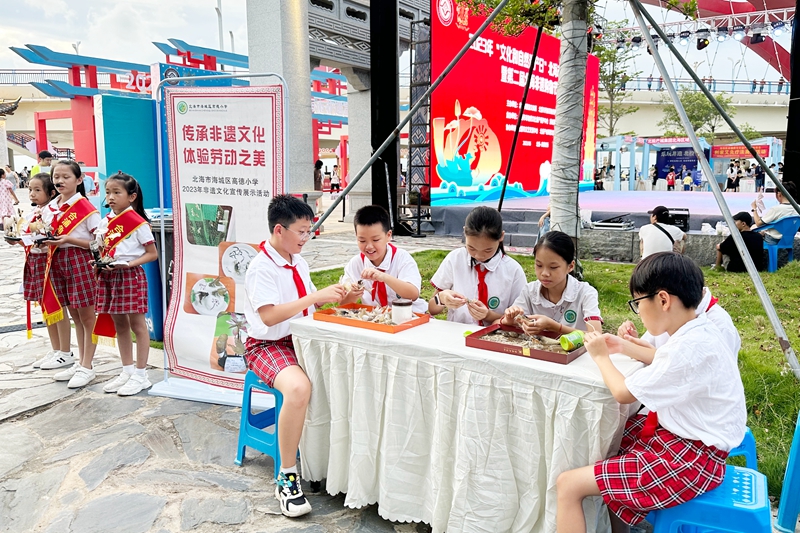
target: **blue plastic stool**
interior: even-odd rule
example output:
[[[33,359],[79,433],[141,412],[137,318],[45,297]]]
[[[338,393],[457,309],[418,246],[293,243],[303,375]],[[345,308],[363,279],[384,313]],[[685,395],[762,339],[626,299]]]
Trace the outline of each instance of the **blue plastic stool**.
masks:
[[[753,434],[748,426],[743,440],[741,444],[732,450],[730,452],[728,457],[739,456],[745,456],[746,460],[746,467],[758,471],[757,464],[756,443]]]
[[[799,414],[788,459],[788,462],[785,474],[775,529],[784,533],[794,533],[800,512],[800,416]]]
[[[253,372],[248,370],[244,383],[242,410],[236,459],[235,464],[241,466],[245,457],[245,447],[249,446],[273,458],[275,478],[279,473],[281,464],[279,447],[277,422],[283,403],[283,396],[279,391],[269,387]],[[275,399],[275,407],[256,414],[251,412],[251,400],[253,389],[263,391],[273,395]],[[269,433],[263,430],[274,425],[274,433]]]
[[[649,513],[647,519],[654,527],[654,533],[673,533],[690,530],[697,526],[703,531],[750,533],[772,533],[771,516],[766,477],[761,473],[745,468],[728,465],[723,483],[713,490],[678,506]]]
[[[764,242],[764,249],[768,251],[768,272],[774,272],[778,270],[778,249],[787,249],[788,253],[788,261],[793,261],[793,247],[794,237],[800,227],[800,216],[784,217],[778,220],[773,223],[758,227],[754,231],[761,232],[767,229],[775,229],[783,236],[777,244],[770,244]]]

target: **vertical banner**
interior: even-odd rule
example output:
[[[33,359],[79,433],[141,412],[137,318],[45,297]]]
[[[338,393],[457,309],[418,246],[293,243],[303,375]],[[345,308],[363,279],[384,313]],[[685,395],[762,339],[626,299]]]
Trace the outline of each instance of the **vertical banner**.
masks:
[[[166,88],[165,97],[175,237],[174,280],[165,326],[165,345],[172,374],[214,385],[240,389],[246,369],[243,357],[247,326],[244,316],[244,278],[247,267],[258,251],[258,245],[268,236],[267,205],[274,195],[284,193],[283,94],[281,86],[198,88]]]
[[[550,35],[542,35],[533,70],[527,102],[521,104],[537,32],[536,28],[528,28],[516,37],[505,36],[487,28],[431,96],[431,191],[433,205],[446,205],[495,200],[499,197],[520,109],[523,114],[506,199],[546,195],[551,166],[559,68],[560,40]],[[431,79],[436,78],[484,21],[486,17],[471,14],[466,6],[451,0],[431,0]],[[584,181],[591,183],[596,135],[599,75],[599,60],[590,54],[587,61],[585,97],[585,128],[581,158]]]

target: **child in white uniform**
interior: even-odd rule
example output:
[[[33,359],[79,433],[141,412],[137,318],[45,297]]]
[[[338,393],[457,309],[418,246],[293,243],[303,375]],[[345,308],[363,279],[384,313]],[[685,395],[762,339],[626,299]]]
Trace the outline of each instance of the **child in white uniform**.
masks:
[[[560,231],[550,231],[541,238],[534,249],[537,281],[528,284],[511,307],[507,309],[501,322],[507,325],[517,325],[516,318],[524,314],[528,320],[522,320],[522,329],[529,335],[540,334],[546,331],[558,335],[564,334],[577,330],[602,331],[602,321],[598,301],[598,293],[589,283],[579,281],[569,274],[574,268],[575,263],[574,259],[575,249],[571,237]]]
[[[427,309],[427,303],[419,297],[421,285],[421,277],[418,266],[409,253],[390,243],[392,234],[389,215],[383,207],[376,205],[362,207],[355,213],[354,223],[358,246],[361,252],[350,260],[345,268],[345,276],[354,282],[363,281],[363,287],[350,290],[342,303],[355,303],[360,298],[363,305],[376,306],[391,306],[394,299],[401,298],[412,300],[412,311],[418,313],[424,313]]]
[[[428,303],[428,310],[435,315],[447,309],[447,320],[461,323],[487,325],[501,318],[504,310],[511,306],[526,286],[525,274],[520,264],[505,254],[503,248],[503,219],[499,212],[491,207],[479,206],[472,210],[465,221],[465,246],[449,252],[430,281],[437,291]]]

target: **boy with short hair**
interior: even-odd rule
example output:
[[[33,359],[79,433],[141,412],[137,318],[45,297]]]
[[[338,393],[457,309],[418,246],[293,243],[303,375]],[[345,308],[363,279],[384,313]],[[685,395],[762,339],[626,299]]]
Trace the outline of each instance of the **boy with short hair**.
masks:
[[[318,291],[311,281],[307,262],[298,254],[309,238],[314,214],[310,206],[298,199],[288,195],[277,195],[270,201],[268,212],[270,239],[261,243],[260,252],[249,265],[245,278],[245,313],[249,328],[244,358],[248,368],[254,372],[270,387],[277,389],[283,394],[284,402],[278,422],[278,433],[281,466],[276,489],[276,497],[280,503],[282,513],[289,517],[298,517],[310,512],[311,508],[302,491],[296,465],[296,457],[312,387],[305,373],[298,365],[289,325],[290,320],[313,313],[316,305],[340,301],[346,293],[341,285],[333,285]]]
[[[345,275],[355,282],[365,280],[365,286],[348,292],[342,303],[354,303],[360,298],[364,305],[377,306],[391,306],[393,299],[402,298],[413,300],[412,310],[417,313],[427,312],[427,301],[419,298],[421,283],[421,277],[417,264],[408,252],[390,243],[392,236],[389,214],[381,205],[364,206],[356,212],[354,219],[355,232],[360,253],[351,259],[345,268]]]
[[[749,213],[742,211],[732,216],[736,229],[740,232],[750,255],[758,271],[764,271],[764,256],[763,237],[760,233],[751,231],[753,220]],[[728,255],[729,261],[727,268],[727,272],[746,272],[746,270],[743,259],[738,250],[731,234],[721,243],[716,245],[716,259],[715,268],[722,268],[723,255]]]
[[[716,487],[723,482],[728,452],[741,443],[745,432],[746,414],[744,391],[735,357],[730,354],[719,330],[704,313],[698,316],[696,310],[702,299],[704,282],[702,272],[692,260],[679,254],[664,252],[648,256],[634,268],[629,287],[633,299],[628,303],[653,335],[670,334],[668,342],[646,357],[635,357],[648,365],[626,378],[612,363],[608,353],[621,351],[619,337],[599,332],[586,333],[585,340],[587,350],[600,369],[604,381],[617,401],[626,405],[639,401],[650,410],[647,415],[635,415],[628,420],[618,455],[591,465],[564,472],[557,479],[557,533],[570,533],[587,530],[581,502],[585,497],[601,495],[608,506],[614,532],[628,531],[628,526],[641,522],[650,511],[679,505]]]

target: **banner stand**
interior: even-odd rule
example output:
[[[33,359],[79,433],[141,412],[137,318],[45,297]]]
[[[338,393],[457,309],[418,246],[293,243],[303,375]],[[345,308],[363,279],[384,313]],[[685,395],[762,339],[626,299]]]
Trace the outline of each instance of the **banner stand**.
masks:
[[[243,391],[211,385],[188,379],[170,377],[168,355],[165,346],[164,353],[164,380],[152,386],[148,391],[149,395],[192,401],[241,407],[243,399]],[[164,84],[177,85],[179,81],[216,80],[234,78],[254,78],[273,77],[278,79],[283,91],[283,110],[284,118],[282,140],[284,154],[287,146],[288,128],[287,122],[289,93],[288,85],[283,77],[277,73],[261,73],[225,74],[219,75],[164,78],[154,87],[152,95],[156,106],[155,113],[159,116],[159,105],[161,101]],[[158,123],[157,132],[159,201],[161,242],[165,243],[164,214],[164,181],[162,128]],[[159,250],[159,260],[161,267],[162,299],[163,316],[165,321],[167,316],[166,283],[166,266],[163,250]],[[255,409],[262,410],[274,408],[274,397],[265,393],[259,393],[253,395],[252,404]],[[283,190],[288,192],[288,164],[283,164]]]
[[[241,408],[243,397],[243,392],[239,390],[228,389],[183,378],[172,377],[153,385],[149,391],[149,395],[184,400],[232,406]],[[252,401],[253,407],[258,410],[265,410],[274,408],[274,396],[265,393],[253,394]]]

